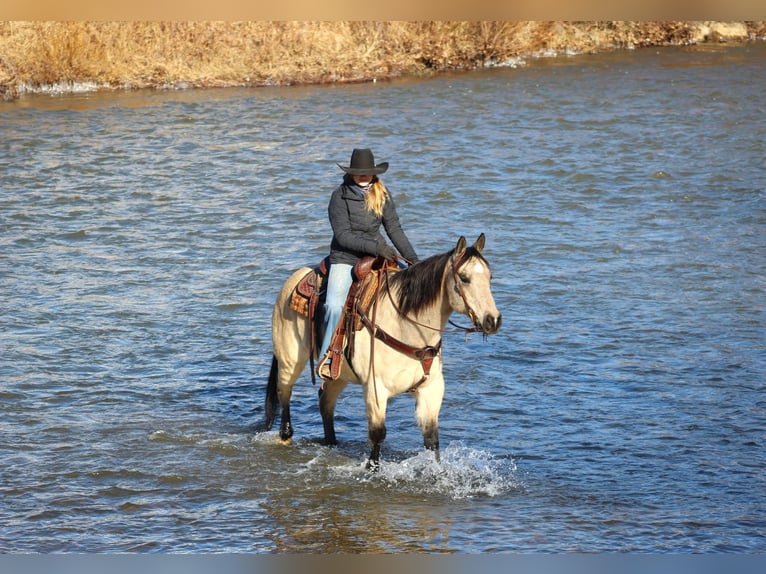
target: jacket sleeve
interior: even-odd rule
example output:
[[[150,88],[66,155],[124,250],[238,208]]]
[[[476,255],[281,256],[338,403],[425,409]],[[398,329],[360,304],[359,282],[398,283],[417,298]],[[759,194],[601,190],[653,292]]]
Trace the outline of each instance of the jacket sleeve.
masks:
[[[413,263],[418,261],[417,255],[402,227],[394,204],[393,198],[390,195],[385,205],[383,215],[383,225],[387,234],[401,255],[409,261]]]
[[[360,232],[356,232],[352,229],[347,202],[343,197],[342,186],[338,186],[334,191],[331,197],[328,208],[328,216],[333,232],[334,240],[340,248],[346,251],[358,253],[360,255],[367,254],[376,255],[377,242],[375,238],[371,238]]]

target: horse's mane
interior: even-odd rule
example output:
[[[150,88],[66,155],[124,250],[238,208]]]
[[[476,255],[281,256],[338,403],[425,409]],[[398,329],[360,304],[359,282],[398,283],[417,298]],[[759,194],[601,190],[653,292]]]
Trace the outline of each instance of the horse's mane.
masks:
[[[410,314],[415,315],[435,304],[441,292],[444,271],[454,253],[454,249],[445,253],[429,257],[409,267],[391,275],[391,284],[397,288],[399,293],[398,309],[402,315],[406,316]],[[466,261],[472,257],[478,257],[483,258],[475,248],[469,247],[462,261]]]

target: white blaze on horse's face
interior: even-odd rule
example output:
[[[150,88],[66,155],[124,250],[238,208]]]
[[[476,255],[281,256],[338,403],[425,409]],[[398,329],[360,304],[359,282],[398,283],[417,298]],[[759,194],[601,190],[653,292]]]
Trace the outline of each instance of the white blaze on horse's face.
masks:
[[[491,334],[497,332],[501,323],[501,316],[496,306],[491,290],[491,271],[487,263],[481,256],[475,255],[464,261],[460,261],[463,256],[460,243],[456,255],[458,268],[453,269],[452,276],[454,288],[450,290],[450,301],[453,309],[468,316],[477,328],[486,334]],[[480,253],[483,242],[478,242],[474,246]]]
[[[477,261],[473,262],[472,269],[472,273],[476,275],[480,275],[484,273],[489,274],[489,270],[487,266],[481,262],[477,260]]]

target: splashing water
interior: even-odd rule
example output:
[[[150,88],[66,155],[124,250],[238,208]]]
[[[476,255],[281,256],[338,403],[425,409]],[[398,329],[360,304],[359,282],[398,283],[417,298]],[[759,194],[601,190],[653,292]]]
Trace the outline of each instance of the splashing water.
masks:
[[[500,458],[486,451],[470,448],[459,442],[448,445],[440,454],[440,461],[437,462],[432,452],[423,450],[411,457],[400,460],[383,460],[378,471],[374,473],[365,473],[361,480],[381,483],[386,486],[414,493],[445,496],[454,500],[483,496],[494,497],[522,490],[523,483],[517,475],[516,463],[510,458]],[[359,466],[354,469],[358,472]]]

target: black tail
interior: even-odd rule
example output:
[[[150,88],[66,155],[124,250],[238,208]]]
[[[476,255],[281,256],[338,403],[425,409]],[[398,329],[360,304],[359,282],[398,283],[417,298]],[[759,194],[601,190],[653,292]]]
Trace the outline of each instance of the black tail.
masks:
[[[278,368],[278,362],[276,356],[273,356],[273,358],[266,390],[265,409],[265,421],[266,431],[271,429],[276,418],[279,406],[279,402],[277,390]]]

